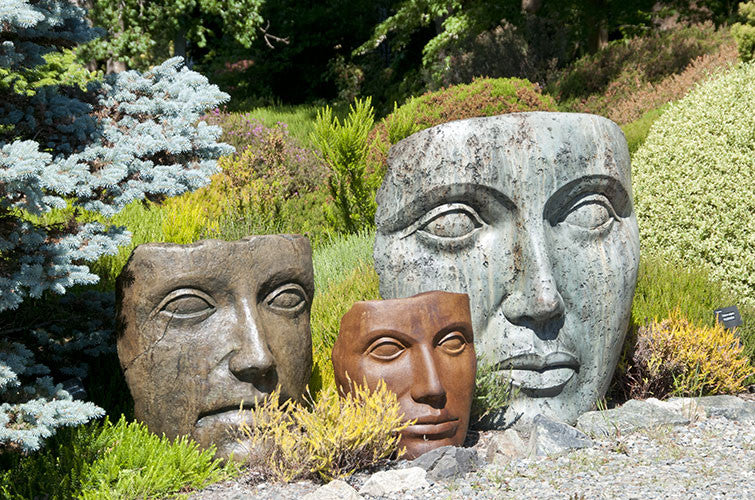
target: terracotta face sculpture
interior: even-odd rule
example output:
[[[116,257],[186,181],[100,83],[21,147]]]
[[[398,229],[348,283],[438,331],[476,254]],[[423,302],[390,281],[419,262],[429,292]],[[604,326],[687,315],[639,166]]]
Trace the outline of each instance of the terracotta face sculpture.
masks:
[[[462,446],[468,427],[475,380],[476,364],[468,297],[463,294],[440,292],[429,292],[408,298],[379,301],[357,302],[342,319],[339,335],[334,346],[332,356],[336,382],[342,393],[348,392],[354,383],[366,383],[373,391],[380,379],[384,379],[387,387],[396,394],[406,420],[416,419],[416,423],[402,432],[400,445],[407,448],[407,458],[414,458],[432,449],[446,445]]]
[[[169,436],[189,435],[204,447],[217,445],[217,457],[226,458],[234,451],[234,459],[243,460],[249,451],[234,438],[233,431],[240,423],[239,406],[249,407],[280,385],[283,398],[298,398],[303,393],[311,373],[312,359],[309,314],[314,290],[310,243],[303,236],[250,236],[235,242],[208,240],[189,245],[147,244],[136,247],[117,281],[118,315],[118,355],[135,403],[135,417],[146,423],[151,431]]]
[[[374,255],[382,296],[391,299],[437,288],[469,294],[478,357],[484,357],[519,388],[519,396],[506,412],[492,418],[492,426],[504,426],[521,413],[518,425],[525,425],[538,413],[571,423],[605,394],[618,359],[628,324],[639,262],[639,235],[631,197],[630,164],[626,142],[620,128],[609,120],[593,115],[557,113],[519,113],[447,123],[417,133],[391,148],[387,175],[378,193],[377,228]]]

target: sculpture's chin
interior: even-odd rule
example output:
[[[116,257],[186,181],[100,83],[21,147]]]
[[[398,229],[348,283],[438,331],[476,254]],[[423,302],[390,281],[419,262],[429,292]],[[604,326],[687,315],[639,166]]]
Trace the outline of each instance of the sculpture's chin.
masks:
[[[250,449],[240,429],[245,425],[253,425],[248,412],[241,412],[236,409],[202,416],[196,423],[191,436],[202,448],[208,448],[214,444],[216,448],[216,458],[227,460],[232,456],[235,462],[243,462],[249,457]]]

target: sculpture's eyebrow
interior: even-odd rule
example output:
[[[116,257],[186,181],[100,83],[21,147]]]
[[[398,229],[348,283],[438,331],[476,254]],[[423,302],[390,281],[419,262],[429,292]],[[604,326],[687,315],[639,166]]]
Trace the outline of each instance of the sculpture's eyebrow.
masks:
[[[516,207],[510,198],[503,193],[489,186],[475,183],[455,183],[447,185],[436,185],[414,196],[410,196],[404,204],[394,208],[386,206],[387,212],[376,220],[378,231],[384,234],[391,233],[405,228],[437,206],[446,203],[467,203],[479,212],[481,217],[485,220],[489,215],[492,202],[514,211]]]
[[[561,211],[568,207],[572,200],[586,194],[598,193],[607,197],[611,203],[616,214],[621,217],[626,217],[632,214],[631,200],[627,191],[618,179],[609,175],[597,174],[593,175],[587,175],[571,181],[557,189],[546,201],[543,212],[544,219],[552,224],[556,223]]]

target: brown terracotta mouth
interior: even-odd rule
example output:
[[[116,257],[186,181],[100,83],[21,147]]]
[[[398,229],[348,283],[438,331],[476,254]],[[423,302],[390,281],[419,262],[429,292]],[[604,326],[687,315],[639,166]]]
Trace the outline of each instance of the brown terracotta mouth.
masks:
[[[437,440],[451,438],[456,434],[459,427],[459,419],[453,419],[440,422],[432,423],[420,423],[410,426],[402,433],[407,437],[420,438],[424,440]]]

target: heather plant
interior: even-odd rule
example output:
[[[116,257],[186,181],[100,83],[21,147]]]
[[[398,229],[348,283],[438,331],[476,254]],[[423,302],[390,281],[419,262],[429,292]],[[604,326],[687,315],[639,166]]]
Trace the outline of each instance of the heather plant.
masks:
[[[727,67],[736,59],[736,51],[733,39],[726,29],[716,30],[710,23],[676,29],[613,42],[595,54],[581,58],[567,68],[559,79],[547,87],[558,98],[561,110],[601,114],[621,124],[632,122],[648,111],[683,96],[698,82],[702,81],[711,73]]]
[[[709,272],[713,280],[740,298],[741,303],[751,307],[755,305],[755,242],[752,237],[755,232],[755,199],[752,195],[755,190],[755,104],[755,64],[746,63],[700,85],[685,98],[672,104],[654,124],[646,140],[633,157],[633,176],[636,213],[644,252],[658,255],[673,262],[701,266]]]
[[[591,95],[585,99],[567,106],[569,110],[603,115],[620,124],[628,124],[657,108],[665,106],[669,102],[680,99],[686,95],[694,86],[719,72],[726,70],[736,63],[737,57],[736,47],[732,41],[728,41],[711,54],[702,55],[695,59],[680,73],[672,74],[655,83],[646,81],[639,74],[625,75],[611,82],[604,92]]]
[[[483,117],[515,112],[534,111],[556,111],[555,101],[549,96],[542,93],[538,85],[522,79],[512,78],[478,78],[471,83],[451,86],[413,98],[400,107],[394,107],[394,111],[383,119],[370,134],[369,162],[381,171],[385,168],[387,153],[390,146],[416,132],[437,125],[451,121],[477,117]]]
[[[180,59],[170,60],[146,73],[126,72],[81,87],[60,85],[24,86],[21,82],[35,81],[34,69],[46,63],[42,56],[92,39],[98,34],[84,19],[85,10],[62,0],[14,0],[0,9],[0,67],[24,77],[12,80],[0,106],[0,238],[0,312],[16,308],[27,298],[40,298],[44,292],[64,293],[71,286],[95,283],[98,278],[85,264],[101,255],[112,254],[130,238],[127,231],[95,219],[111,217],[131,202],[145,199],[157,201],[206,185],[220,155],[230,152],[229,146],[215,142],[221,130],[197,121],[204,111],[228,98],[202,76],[183,67]],[[31,347],[35,342],[60,355],[59,349],[87,349],[103,338],[85,331],[72,339],[58,336],[54,328],[46,328],[46,334],[20,327],[4,336],[0,356],[0,448],[33,452],[60,426],[80,424],[104,413],[94,404],[76,401],[50,375],[50,369],[39,361],[47,354]],[[61,214],[67,215],[61,222],[54,219]]]
[[[360,384],[352,394],[340,398],[334,386],[322,391],[316,401],[308,400],[306,405],[289,400],[281,404],[279,390],[275,391],[248,412],[248,420],[253,425],[243,425],[241,440],[252,452],[249,466],[274,480],[289,482],[297,479],[318,478],[326,481],[349,475],[358,470],[379,464],[394,455],[400,456],[403,451],[398,447],[399,433],[412,422],[403,422],[403,416],[395,394],[381,380],[373,392]]]
[[[736,40],[740,59],[744,62],[749,62],[755,59],[755,1],[749,1],[740,3],[738,9],[739,16],[743,18],[743,22],[738,22],[732,25],[731,31],[734,38]]]
[[[744,381],[755,374],[755,370],[743,352],[743,348],[734,332],[726,329],[719,323],[711,327],[695,325],[683,317],[678,308],[667,318],[661,321],[655,320],[639,328],[630,366],[626,376],[628,397],[641,398],[655,397],[660,399],[672,396],[699,396],[736,393],[744,390]]]

